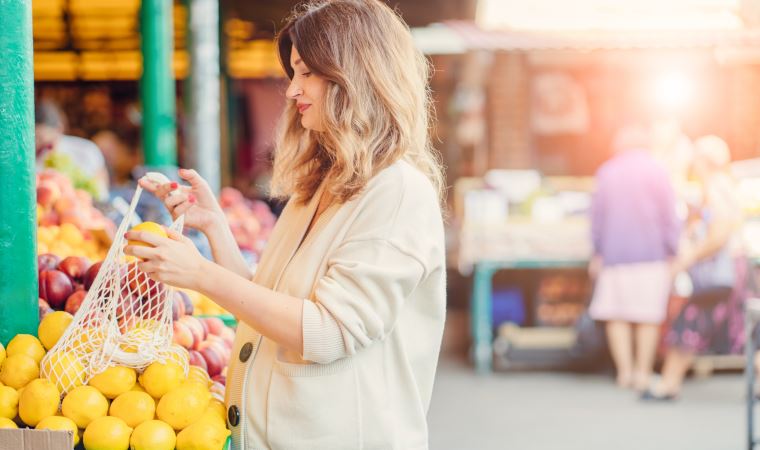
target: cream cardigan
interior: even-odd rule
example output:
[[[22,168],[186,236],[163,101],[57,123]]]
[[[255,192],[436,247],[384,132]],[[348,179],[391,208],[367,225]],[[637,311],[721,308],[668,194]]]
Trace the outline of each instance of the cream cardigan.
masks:
[[[303,356],[288,351],[244,324],[239,325],[228,374],[227,403],[231,416],[240,415],[237,426],[231,425],[234,449],[325,449],[426,449],[429,443],[426,416],[431,396],[445,318],[445,259],[443,226],[438,200],[429,180],[410,164],[400,161],[376,175],[357,198],[344,204],[326,208],[302,243],[300,243],[319,203],[320,191],[305,205],[289,202],[277,223],[253,281],[274,290],[303,298]]]

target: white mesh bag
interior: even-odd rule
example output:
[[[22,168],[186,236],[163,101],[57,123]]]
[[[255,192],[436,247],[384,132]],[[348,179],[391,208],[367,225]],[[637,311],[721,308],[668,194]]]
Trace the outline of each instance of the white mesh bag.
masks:
[[[155,361],[173,360],[179,363],[187,375],[187,353],[180,347],[172,345],[172,325],[171,298],[173,291],[170,286],[152,280],[137,267],[138,259],[125,255],[123,249],[126,243],[125,236],[135,215],[135,209],[143,190],[138,185],[129,208],[118,229],[114,240],[94,282],[70,325],[56,344],[46,355],[40,363],[41,377],[54,381],[63,395],[78,385],[86,384],[90,378],[111,366],[126,366],[140,371]],[[164,183],[169,181],[164,175],[151,172],[145,176],[155,182]],[[181,233],[184,220],[181,215],[169,228]]]

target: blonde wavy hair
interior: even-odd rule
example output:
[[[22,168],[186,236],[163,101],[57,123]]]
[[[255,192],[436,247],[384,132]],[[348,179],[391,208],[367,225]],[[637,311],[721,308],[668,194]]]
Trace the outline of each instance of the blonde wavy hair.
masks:
[[[374,175],[400,159],[407,161],[428,177],[442,199],[444,184],[440,162],[431,144],[429,130],[433,114],[428,84],[430,69],[428,61],[414,45],[409,28],[396,13],[379,0],[318,0],[299,5],[277,37],[280,62],[290,78],[294,76],[290,63],[291,45],[296,48],[302,60],[311,71],[327,80],[328,85],[322,106],[323,132],[316,132],[303,128],[294,100],[289,100],[280,122],[275,147],[272,194],[277,197],[297,196],[301,202],[308,202],[324,180],[333,198],[342,204],[360,193]]]

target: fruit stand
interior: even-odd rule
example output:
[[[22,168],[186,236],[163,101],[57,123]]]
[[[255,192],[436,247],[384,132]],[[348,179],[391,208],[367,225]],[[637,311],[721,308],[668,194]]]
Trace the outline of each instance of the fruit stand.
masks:
[[[230,445],[224,401],[227,366],[230,359],[236,320],[202,293],[153,286],[133,261],[121,259],[114,264],[140,283],[104,272],[115,263],[113,248],[123,243],[114,237],[118,226],[103,213],[84,181],[55,163],[35,174],[34,127],[32,84],[31,13],[29,1],[0,4],[0,14],[10,22],[0,32],[0,50],[9,58],[0,70],[0,77],[7,88],[0,102],[0,163],[4,213],[0,219],[0,391],[0,450],[123,449],[198,449],[219,450]],[[275,220],[270,210],[226,190],[221,200],[240,247],[257,257]],[[135,336],[149,344],[151,329],[162,325],[166,341],[160,357],[138,366],[99,357],[114,351],[126,356],[140,356],[147,347],[121,344],[103,333],[114,333],[118,337]],[[160,148],[150,148],[147,160],[155,166],[171,165],[176,158],[174,144],[155,136],[174,133],[174,129],[150,129],[151,119],[145,123]],[[92,312],[97,288],[119,300],[115,310]],[[143,1],[151,32],[161,33],[159,21],[166,13],[152,9],[158,2]],[[161,109],[162,100],[145,101],[146,116],[171,114]],[[154,79],[165,77],[168,67],[157,67],[151,62],[146,69]],[[80,328],[81,323],[97,323],[99,328]],[[64,351],[72,345],[87,354]],[[142,223],[149,228],[163,230],[159,224]],[[147,47],[156,56],[166,49]],[[93,372],[94,361],[104,366]],[[163,314],[169,319],[162,323],[158,314]],[[161,299],[159,304],[150,304],[153,298]]]

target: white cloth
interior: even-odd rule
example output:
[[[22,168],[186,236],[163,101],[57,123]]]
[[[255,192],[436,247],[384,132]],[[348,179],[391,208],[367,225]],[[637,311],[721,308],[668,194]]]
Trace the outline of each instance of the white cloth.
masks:
[[[305,206],[292,199],[279,219],[253,281],[280,292],[306,299],[303,305],[303,356],[288,351],[244,324],[239,325],[228,375],[227,404],[240,410],[240,424],[232,427],[234,449],[426,449],[428,445],[427,417],[445,318],[445,257],[443,225],[438,200],[429,180],[420,172],[405,162],[398,162],[374,177],[358,197],[342,205],[331,205],[318,219],[302,244],[297,248],[316,210],[321,190]],[[252,355],[245,363],[239,360],[240,349],[249,342],[253,345]]]

